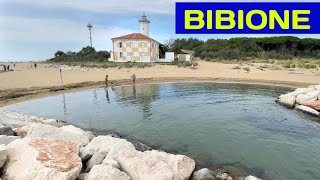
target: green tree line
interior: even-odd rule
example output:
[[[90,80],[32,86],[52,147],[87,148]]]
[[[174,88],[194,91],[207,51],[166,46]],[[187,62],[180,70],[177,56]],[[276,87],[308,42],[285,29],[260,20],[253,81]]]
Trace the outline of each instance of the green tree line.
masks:
[[[76,62],[85,61],[108,61],[108,58],[110,58],[110,52],[106,51],[96,51],[95,48],[89,46],[82,48],[79,52],[75,52],[67,51],[69,52],[58,51],[54,54],[54,58],[48,60],[51,61],[55,62],[72,61]]]
[[[186,39],[186,38],[171,40],[171,43],[167,44],[166,45],[171,52],[179,53],[180,49],[184,49],[191,50],[195,51],[197,57],[208,60],[212,59],[233,60],[243,60],[251,58],[270,59],[284,59],[303,58],[307,58],[320,59],[320,39],[316,39],[310,38],[301,39],[297,37],[289,36],[282,36],[278,37],[249,38],[216,39],[210,39],[203,41],[199,39],[193,38]]]

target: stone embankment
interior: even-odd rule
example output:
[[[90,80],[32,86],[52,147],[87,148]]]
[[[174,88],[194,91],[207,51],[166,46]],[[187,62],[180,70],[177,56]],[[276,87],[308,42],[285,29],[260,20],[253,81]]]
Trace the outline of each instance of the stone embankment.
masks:
[[[143,151],[134,144],[124,139],[110,135],[101,135],[96,137],[89,131],[85,131],[81,129],[63,122],[52,119],[40,118],[7,111],[0,108],[0,121],[1,125],[0,130],[0,157],[1,179],[6,179],[10,180],[19,179],[46,180],[52,179],[67,180],[131,180],[184,180],[188,179],[199,180],[258,180],[255,176],[239,177],[231,177],[231,175],[220,169],[214,170],[210,170],[206,168],[195,171],[195,161],[184,155],[176,155],[156,150],[149,150]]]
[[[320,115],[319,110],[320,112],[320,85],[312,85],[306,88],[297,88],[295,91],[282,95],[279,96],[277,102],[289,108],[293,108],[311,115],[319,117]]]

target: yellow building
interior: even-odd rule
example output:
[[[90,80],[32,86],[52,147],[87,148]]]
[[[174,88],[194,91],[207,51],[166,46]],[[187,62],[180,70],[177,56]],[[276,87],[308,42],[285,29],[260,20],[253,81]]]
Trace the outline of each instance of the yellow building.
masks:
[[[156,62],[159,58],[159,43],[155,40],[149,37],[149,24],[150,22],[144,14],[140,20],[139,19],[140,27],[140,33],[134,33],[118,37],[112,39],[113,47],[113,51],[111,54],[111,59],[115,62]]]

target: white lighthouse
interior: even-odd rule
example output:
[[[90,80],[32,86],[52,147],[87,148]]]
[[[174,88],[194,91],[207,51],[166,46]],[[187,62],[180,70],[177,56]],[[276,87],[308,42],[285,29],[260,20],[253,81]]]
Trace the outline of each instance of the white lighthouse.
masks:
[[[140,27],[140,33],[149,37],[149,24],[150,22],[147,18],[144,12],[143,14],[140,20],[139,19]]]

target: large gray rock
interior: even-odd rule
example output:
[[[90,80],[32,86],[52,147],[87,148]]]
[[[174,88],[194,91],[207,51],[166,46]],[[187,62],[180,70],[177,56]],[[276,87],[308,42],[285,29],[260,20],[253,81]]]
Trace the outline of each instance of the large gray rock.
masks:
[[[12,136],[16,135],[16,134],[11,127],[7,127],[3,126],[4,127],[0,127],[0,135]]]
[[[79,175],[78,180],[87,180],[88,178],[89,173],[83,173]]]
[[[202,168],[204,169],[201,169],[193,173],[191,180],[216,180],[216,177],[214,172],[206,168]]]
[[[315,89],[318,90],[320,90],[320,85],[315,85]]]
[[[313,87],[308,87],[310,88],[297,88],[296,90],[291,93],[289,93],[290,95],[297,96],[300,94],[303,94],[314,91],[315,90],[317,90]]]
[[[89,140],[90,142],[94,137],[94,135],[89,131],[85,131],[72,125],[68,125],[66,126],[60,127],[60,129],[61,129],[68,132],[79,135],[84,136],[86,136]]]
[[[302,105],[300,105],[296,107],[296,109],[305,113],[315,116],[319,116],[320,114],[319,112],[309,107]]]
[[[189,179],[195,167],[195,161],[186,156],[182,155],[175,155],[153,150],[154,151],[147,151],[143,152],[137,151],[134,147],[123,144],[119,144],[113,147],[107,155],[106,159],[115,159],[120,165],[122,170],[128,174],[133,180],[147,180],[151,179],[156,180],[168,180],[175,179],[184,180]]]
[[[108,153],[104,151],[99,151],[93,154],[93,155],[87,163],[86,172],[89,172],[93,166],[102,164],[103,160],[104,160]]]
[[[278,103],[279,103],[289,108],[293,108],[295,104],[296,100],[296,97],[295,96],[286,94],[287,95],[283,95],[279,96],[279,98]]]
[[[258,178],[257,177],[253,176],[252,176],[251,175],[247,177],[246,176],[245,180],[263,180]]]
[[[154,150],[153,148],[137,140],[133,139],[128,139],[128,141],[132,143],[134,146],[136,150],[144,152],[142,151],[149,151]]]
[[[2,168],[7,158],[8,153],[7,149],[5,145],[0,145],[0,168]]]
[[[0,135],[0,144],[2,144],[6,145],[12,142],[17,139],[21,139],[20,138],[19,136],[10,136]]]
[[[80,149],[80,156],[82,160],[86,160],[90,158],[93,154],[99,151],[108,153],[112,147],[113,148],[115,145],[119,144],[123,144],[131,147],[134,148],[134,147],[131,143],[124,139],[115,138],[110,136],[100,136],[93,138],[90,143],[86,146]]]
[[[63,126],[65,123],[57,120],[51,119],[41,118],[33,116],[20,114],[21,113],[11,112],[0,108],[0,123],[6,126],[17,128],[23,126],[27,125],[31,123],[37,123],[46,124],[54,126],[59,127]]]
[[[109,165],[102,164],[100,165],[94,165],[87,177],[87,180],[131,180],[130,176],[129,176],[124,172],[120,171],[120,170]]]
[[[112,159],[104,159],[103,162],[103,164],[109,165],[114,167],[115,168],[120,169],[121,168],[120,165],[116,160]]]
[[[309,103],[317,100],[318,98],[319,93],[320,95],[320,91],[316,90],[316,91],[309,92],[305,94],[299,94],[296,99],[296,103],[300,104],[301,105],[306,104],[304,103]]]
[[[18,129],[18,135],[22,137],[33,138],[42,138],[62,140],[72,141],[80,143],[80,146],[84,146],[88,144],[89,140],[87,136],[78,132],[79,131],[66,130],[62,128],[59,128],[49,125],[34,123],[26,126],[24,126]]]
[[[7,145],[8,156],[8,160],[4,166],[2,179],[31,179],[29,180],[57,179],[74,180],[78,177],[80,172],[82,168],[82,163],[80,157],[78,156],[79,152],[79,144],[74,142],[62,140],[42,139],[31,139],[26,138],[22,139],[16,140],[11,143]]]

